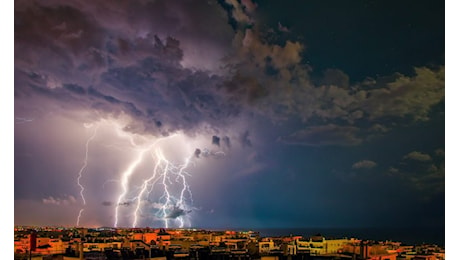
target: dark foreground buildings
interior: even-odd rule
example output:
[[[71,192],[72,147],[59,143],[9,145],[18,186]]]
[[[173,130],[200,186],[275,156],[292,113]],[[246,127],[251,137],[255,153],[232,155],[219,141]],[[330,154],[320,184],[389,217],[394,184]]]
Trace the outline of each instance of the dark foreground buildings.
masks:
[[[384,241],[386,242],[366,241],[353,238],[327,239],[319,234],[308,238],[300,236],[270,237],[260,237],[257,232],[217,231],[202,230],[137,228],[125,229],[101,228],[96,229],[78,228],[44,228],[16,227],[14,245],[15,259],[54,259],[58,260],[85,259],[101,260],[148,259],[169,260],[173,259],[208,260],[244,260],[249,259],[272,260],[346,259],[395,260],[409,259],[416,260],[445,260],[445,250],[435,245],[404,245],[398,242]]]

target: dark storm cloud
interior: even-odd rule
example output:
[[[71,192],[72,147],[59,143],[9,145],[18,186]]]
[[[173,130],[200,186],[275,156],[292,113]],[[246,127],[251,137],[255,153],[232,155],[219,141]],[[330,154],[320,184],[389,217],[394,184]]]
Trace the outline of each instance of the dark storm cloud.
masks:
[[[226,147],[227,148],[231,148],[231,144],[230,139],[228,136],[224,136],[223,138],[222,136],[222,140]]]
[[[197,150],[196,148],[194,154],[196,158],[199,158],[201,153],[201,150],[197,148]]]
[[[52,7],[43,6],[33,2],[27,3],[27,8],[23,8],[24,2],[17,2],[15,6],[15,69],[30,75],[37,75],[43,80],[44,85],[50,88],[61,87],[64,83],[91,82],[91,74],[87,68],[96,67],[91,50],[103,48],[105,34],[95,21],[82,11],[72,7],[63,5]],[[15,84],[15,92],[26,86],[22,84]],[[85,59],[85,64],[80,64],[80,59]]]
[[[212,138],[211,143],[216,146],[221,147],[221,140],[224,145],[225,148],[230,148],[231,146],[230,142],[230,138],[227,136],[226,136],[221,137],[213,135]]]
[[[218,151],[210,150],[206,148],[202,149],[196,148],[194,154],[195,157],[198,158],[207,158],[209,157],[218,159],[224,157],[225,155],[226,154],[222,151]]]
[[[220,146],[220,138],[217,136],[212,136],[212,144],[219,146]]]
[[[28,4],[30,8],[25,8],[26,2],[19,2],[16,9],[15,40],[16,62],[15,95],[19,104],[24,99],[28,106],[36,106],[46,110],[47,103],[27,100],[32,95],[38,95],[52,100],[53,106],[57,105],[68,110],[85,110],[92,109],[103,112],[102,116],[130,115],[133,120],[126,130],[166,135],[177,130],[184,130],[192,133],[205,122],[216,127],[225,123],[225,119],[237,115],[240,110],[238,103],[229,101],[220,86],[222,78],[206,72],[196,71],[184,68],[181,64],[184,59],[184,53],[180,41],[171,37],[160,38],[154,34],[158,32],[147,26],[149,21],[142,22],[131,16],[129,11],[124,11],[116,22],[121,27],[115,31],[111,24],[107,24],[107,20],[92,16],[93,11],[102,5],[109,10],[123,10],[122,6],[107,4],[81,5],[77,2],[54,6],[52,2]],[[137,2],[128,8],[134,11],[145,12],[144,8],[154,11],[154,6]],[[145,29],[145,33],[133,32],[129,24],[120,23],[127,19]],[[192,14],[173,13],[171,16],[177,15],[175,23],[181,23],[181,19],[190,19],[189,15],[198,15],[192,12]],[[219,8],[213,5],[195,12],[202,12],[208,8]],[[181,5],[177,2],[170,5],[164,8]],[[199,39],[200,33],[207,34],[203,30],[194,37]],[[149,19],[142,15],[140,19]],[[189,41],[191,36],[184,38]],[[110,16],[110,12],[103,14]]]
[[[20,105],[22,100],[29,106],[46,110],[47,105],[29,100],[34,93],[57,102],[53,105],[72,110],[94,110],[102,112],[101,116],[131,115],[132,121],[125,129],[134,132],[166,135],[177,130],[183,130],[193,134],[205,123],[217,128],[227,126],[230,119],[246,113],[263,116],[274,122],[283,122],[290,119],[300,120],[304,125],[279,138],[286,143],[307,145],[360,144],[369,135],[382,134],[392,129],[402,120],[409,120],[413,122],[429,120],[431,108],[444,100],[444,69],[415,68],[414,76],[396,74],[391,77],[368,79],[350,86],[349,78],[343,71],[336,69],[325,70],[323,79],[313,82],[310,78],[311,67],[302,62],[302,54],[305,50],[304,44],[298,41],[286,40],[284,44],[272,43],[263,39],[264,32],[252,16],[257,9],[251,1],[226,0],[223,4],[231,11],[231,17],[240,25],[233,31],[228,27],[224,9],[219,4],[167,1],[121,3],[109,2],[89,4],[77,1],[64,4],[51,1],[45,3],[18,1],[15,7],[15,96]],[[211,50],[220,50],[220,57],[229,54],[222,64],[229,68],[222,74],[184,68],[181,63],[207,59],[188,59],[191,46],[197,46],[197,42]],[[240,141],[244,146],[251,143],[243,137]],[[334,133],[333,128],[342,128],[344,133]],[[313,134],[326,140],[312,140]],[[233,36],[233,49],[227,44]],[[368,125],[380,126],[375,132]],[[366,124],[367,131],[357,131]],[[206,21],[198,19],[208,13]],[[255,24],[251,28],[244,24]],[[107,12],[98,13],[102,8]]]
[[[34,2],[30,1],[15,1],[15,10],[28,10],[31,6],[52,9],[72,9],[83,14],[95,23],[89,25],[98,24],[106,33],[99,36],[115,38],[117,44],[108,46],[107,51],[118,49],[125,55],[132,54],[130,47],[132,38],[143,37],[149,33],[160,35],[164,38],[168,36],[176,37],[180,36],[191,58],[199,58],[204,61],[221,58],[216,56],[221,49],[227,48],[232,38],[231,27],[227,25],[227,18],[225,12],[218,4],[211,1],[176,1],[141,1],[121,2],[94,2],[90,4],[86,1],[69,1],[64,4],[59,1]],[[78,17],[61,15],[58,20],[50,24],[53,29],[59,31],[65,31],[69,28],[73,28],[72,32],[77,32],[81,30],[84,35],[87,29],[78,27]],[[77,26],[70,26],[74,19]],[[104,49],[99,49],[104,53]]]
[[[126,202],[121,202],[117,205],[122,206],[123,206],[127,207],[131,205],[133,203],[129,201],[124,201]]]
[[[165,217],[168,219],[175,219],[181,216],[185,216],[187,214],[191,212],[191,210],[187,211],[177,206],[174,206],[170,213]]]
[[[104,206],[108,207],[113,205],[113,203],[109,201],[104,201],[100,204],[103,206]]]

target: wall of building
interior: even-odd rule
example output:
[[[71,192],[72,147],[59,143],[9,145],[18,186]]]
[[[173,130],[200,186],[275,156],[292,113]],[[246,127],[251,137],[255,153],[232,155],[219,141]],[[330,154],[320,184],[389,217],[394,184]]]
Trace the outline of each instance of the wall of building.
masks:
[[[275,245],[273,241],[265,241],[263,242],[259,242],[259,253],[262,254],[268,254],[270,251],[275,249]]]

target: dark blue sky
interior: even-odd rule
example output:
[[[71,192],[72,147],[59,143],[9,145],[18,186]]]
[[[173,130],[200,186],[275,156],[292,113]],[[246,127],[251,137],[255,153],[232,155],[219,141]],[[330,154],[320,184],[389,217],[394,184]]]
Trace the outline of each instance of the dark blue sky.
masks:
[[[15,46],[14,108],[15,224],[57,224],[74,225],[80,211],[82,225],[156,226],[161,225],[220,228],[311,227],[437,227],[443,231],[445,223],[445,85],[444,74],[445,54],[444,1],[293,1],[288,3],[280,1],[221,0],[217,1],[135,1],[128,3],[72,1],[68,3],[15,2],[14,36]],[[142,193],[142,186],[163,157],[169,161],[169,189],[181,191],[178,179],[187,179],[190,193],[183,199],[161,196],[164,186],[151,183],[150,196]],[[153,160],[144,159],[132,169],[139,151],[151,152]],[[183,156],[189,158],[188,175],[181,176]],[[32,208],[36,215],[26,214]]]
[[[304,57],[318,75],[328,69],[341,69],[349,76],[351,81],[360,81],[367,77],[385,76],[397,72],[406,74],[413,73],[413,66],[437,66],[444,64],[445,48],[445,31],[444,27],[445,19],[444,11],[445,5],[444,1],[362,1],[349,2],[339,1],[297,1],[289,4],[278,1],[260,1],[259,6],[261,20],[269,27],[276,27],[278,22],[291,29],[290,34],[283,36],[300,39],[305,42],[306,50]]]

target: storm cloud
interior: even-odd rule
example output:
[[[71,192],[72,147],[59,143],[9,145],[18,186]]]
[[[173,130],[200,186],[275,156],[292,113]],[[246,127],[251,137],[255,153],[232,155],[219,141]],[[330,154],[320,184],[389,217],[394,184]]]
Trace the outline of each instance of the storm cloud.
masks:
[[[152,21],[137,20],[129,15],[132,11],[143,12],[147,10],[155,11],[157,6],[165,3],[137,3],[129,6],[130,11],[123,11],[123,4],[102,4],[109,10],[119,10],[122,15],[118,18],[93,16],[93,13],[101,4],[85,5],[75,2],[66,5],[47,3],[36,3],[29,5],[25,2],[18,2],[15,7],[16,22],[15,27],[15,67],[16,73],[15,90],[17,114],[26,114],[31,110],[47,112],[54,108],[43,105],[52,103],[65,111],[80,110],[91,110],[100,112],[99,117],[116,117],[126,113],[132,120],[126,129],[134,132],[164,135],[180,130],[192,133],[205,124],[217,126],[226,124],[228,118],[238,115],[241,109],[238,105],[230,101],[220,86],[223,78],[212,73],[184,67],[181,63],[185,60],[183,46],[179,40],[168,35],[160,38],[163,30],[148,28],[148,24],[164,24],[154,15],[138,16]],[[189,35],[181,33],[182,41],[202,40],[199,34]],[[199,15],[187,13],[176,13],[178,22],[189,19],[188,15]],[[30,95],[36,95],[47,101],[29,100]],[[139,25],[144,31],[132,31],[133,23]],[[185,5],[174,2],[163,7],[167,8]],[[206,8],[219,8],[215,6],[205,4],[205,9],[198,9],[203,13]],[[218,40],[213,46],[221,47]],[[197,25],[190,30],[204,27]],[[114,24],[107,23],[108,19],[113,20]],[[168,26],[175,26],[169,22]]]
[[[190,213],[191,211],[192,210],[187,211],[177,206],[174,206],[169,215],[166,216],[166,218],[173,219],[175,219]]]
[[[221,6],[207,3],[189,12],[158,12],[157,9],[186,10],[189,2],[136,2],[128,6],[121,3],[97,3],[90,5],[76,1],[64,4],[18,1],[15,6],[15,81],[16,113],[21,116],[34,111],[45,113],[57,107],[65,111],[88,110],[99,112],[92,117],[117,117],[128,114],[130,120],[125,130],[156,135],[167,135],[178,130],[194,134],[209,126],[219,129],[229,127],[232,121],[245,115],[255,114],[276,122],[292,119],[300,120],[305,124],[296,131],[284,134],[280,139],[287,143],[314,144],[308,140],[312,134],[322,132],[321,140],[317,140],[314,145],[337,143],[342,144],[360,144],[366,135],[372,135],[371,127],[365,134],[352,129],[371,123],[390,129],[403,118],[408,118],[415,122],[429,119],[430,108],[444,100],[444,69],[415,68],[414,77],[397,74],[390,77],[369,79],[350,85],[346,74],[339,70],[327,70],[322,81],[315,83],[310,79],[310,67],[302,63],[301,56],[304,50],[304,43],[288,40],[282,45],[261,40],[263,33],[260,29],[239,27],[230,29]],[[187,67],[183,64],[190,52],[187,48],[197,41],[203,41],[220,53],[220,58],[233,56],[219,60],[217,67],[231,68],[220,72]],[[207,32],[208,25],[193,23],[179,29],[174,26],[192,20],[210,10],[217,10],[216,15],[209,18],[221,29],[228,27],[224,38],[233,39],[233,47],[214,37],[218,31]],[[237,23],[258,23],[250,17],[257,6],[249,2],[225,1]],[[332,134],[331,129],[340,122],[345,122],[339,127],[347,130],[341,134]],[[96,17],[95,11],[101,8],[110,10]],[[309,122],[320,118],[323,123],[312,126]],[[213,139],[213,144],[220,145],[220,140]],[[30,100],[32,95],[42,97]],[[133,13],[140,14],[133,17],[128,14]],[[149,12],[149,16],[140,15]]]

